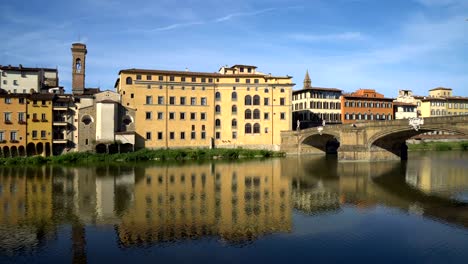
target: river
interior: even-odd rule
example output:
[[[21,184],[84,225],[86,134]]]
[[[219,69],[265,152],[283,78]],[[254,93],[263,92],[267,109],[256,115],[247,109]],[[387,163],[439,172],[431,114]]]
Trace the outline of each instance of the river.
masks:
[[[49,263],[53,262],[94,263],[154,262],[175,263],[213,262],[234,263],[264,262],[269,263],[340,262],[359,261],[393,263],[398,262],[466,263],[468,256],[468,152],[451,151],[447,152],[410,153],[408,161],[368,162],[339,162],[332,157],[308,156],[255,160],[190,162],[163,164],[123,164],[119,166],[45,167],[0,167],[0,263]]]

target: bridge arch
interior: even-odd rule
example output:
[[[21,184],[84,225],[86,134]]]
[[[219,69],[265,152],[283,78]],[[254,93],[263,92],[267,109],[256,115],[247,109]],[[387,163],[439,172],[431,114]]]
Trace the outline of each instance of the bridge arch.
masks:
[[[404,160],[408,159],[407,158],[407,149],[406,140],[418,135],[423,134],[428,132],[439,131],[451,133],[458,135],[464,136],[468,136],[468,131],[456,127],[448,126],[443,126],[436,124],[438,125],[425,125],[421,127],[418,131],[409,126],[405,127],[392,127],[388,129],[385,129],[375,134],[368,139],[367,143],[367,147],[371,154],[370,159],[379,159],[379,157],[375,157],[374,153],[375,154],[381,151],[385,150],[398,157]]]
[[[320,133],[316,130],[305,134],[300,137],[298,144],[300,153],[323,154],[337,154],[338,149],[340,145],[339,134],[329,131]]]

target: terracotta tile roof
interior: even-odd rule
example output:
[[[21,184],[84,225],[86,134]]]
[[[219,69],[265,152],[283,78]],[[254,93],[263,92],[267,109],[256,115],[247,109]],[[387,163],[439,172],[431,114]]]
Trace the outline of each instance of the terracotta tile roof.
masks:
[[[323,91],[340,92],[340,93],[343,91],[337,88],[333,88],[317,87],[312,87],[310,88],[305,88],[298,90],[293,91],[293,94],[295,94],[306,91],[311,90]]]
[[[441,87],[437,87],[432,89],[428,90],[430,91],[439,90],[453,90],[450,88]]]
[[[0,69],[4,71],[18,71],[29,72],[33,72],[42,71],[40,70],[48,71],[57,72],[57,69],[50,68],[46,68],[28,67],[23,67],[22,65],[18,66],[13,66],[9,65],[5,66],[0,65]]]

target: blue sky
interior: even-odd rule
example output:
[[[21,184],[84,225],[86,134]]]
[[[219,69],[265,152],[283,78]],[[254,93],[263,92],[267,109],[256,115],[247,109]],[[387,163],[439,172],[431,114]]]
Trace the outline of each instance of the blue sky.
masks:
[[[410,89],[419,95],[426,95],[429,89],[440,86],[453,88],[455,95],[468,96],[468,0],[396,0],[388,1],[366,0],[311,0],[307,1],[257,0],[253,1],[195,0],[120,1],[105,0],[47,1],[6,1],[0,10],[0,34],[2,38],[0,46],[0,64],[58,68],[61,85],[71,91],[71,43],[81,41],[88,45],[86,86],[112,89],[120,69],[137,68],[203,71],[214,72],[222,65],[245,64],[257,65],[260,71],[277,75],[291,75],[296,85],[295,89],[301,89],[305,72],[308,68],[314,86],[339,88],[347,92],[362,88],[373,88],[389,97],[395,97],[399,89]]]

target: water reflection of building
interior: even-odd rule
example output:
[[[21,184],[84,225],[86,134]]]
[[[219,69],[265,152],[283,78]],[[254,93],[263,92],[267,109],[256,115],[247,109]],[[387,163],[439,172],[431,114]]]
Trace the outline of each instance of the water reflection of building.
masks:
[[[434,193],[443,192],[452,194],[458,190],[466,190],[468,187],[468,176],[466,173],[466,167],[464,167],[460,164],[452,163],[451,165],[447,165],[446,161],[435,161],[432,159],[423,159],[421,160],[412,162],[408,162],[405,179],[407,183],[426,193]]]
[[[0,167],[0,251],[11,252],[18,246],[25,250],[31,250],[41,245],[43,241],[55,237],[55,228],[52,223],[52,177],[45,168],[32,170],[27,168]]]
[[[126,246],[136,243],[150,243],[205,236],[216,235],[231,243],[243,242],[268,233],[291,230],[290,188],[288,179],[282,178],[278,169],[274,170],[275,166],[280,165],[275,162],[265,162],[246,163],[241,166],[234,164],[207,164],[178,167],[148,167],[138,175],[135,187],[135,200],[133,206],[122,218],[122,222],[118,227],[118,235],[122,244]]]

